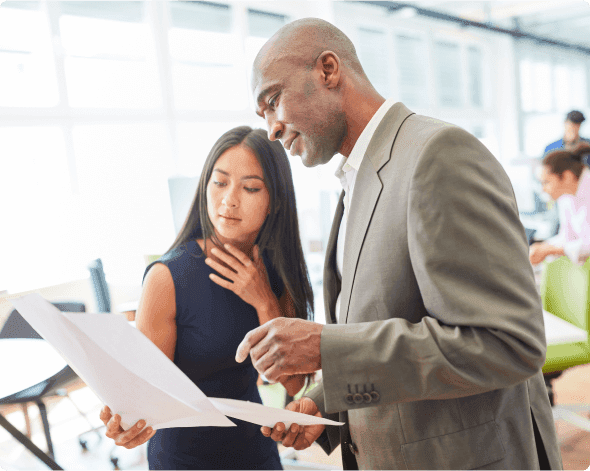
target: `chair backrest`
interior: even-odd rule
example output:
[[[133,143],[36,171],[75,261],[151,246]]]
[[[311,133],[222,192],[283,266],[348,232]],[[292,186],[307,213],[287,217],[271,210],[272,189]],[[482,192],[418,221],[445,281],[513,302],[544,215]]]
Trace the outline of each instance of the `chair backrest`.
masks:
[[[554,261],[546,263],[541,284],[541,296],[543,303],[543,309],[585,330],[589,329],[589,321],[590,307],[588,303],[590,299],[590,270],[586,267],[582,267],[571,262],[568,257],[562,257]]]
[[[88,266],[91,275],[91,279],[99,312],[111,312],[111,302],[109,290],[104,271],[101,259],[100,258],[91,262]]]
[[[0,333],[0,338],[42,338],[20,314],[15,308],[10,314]],[[62,303],[51,303],[63,312],[87,312],[84,303],[78,302],[64,302]]]

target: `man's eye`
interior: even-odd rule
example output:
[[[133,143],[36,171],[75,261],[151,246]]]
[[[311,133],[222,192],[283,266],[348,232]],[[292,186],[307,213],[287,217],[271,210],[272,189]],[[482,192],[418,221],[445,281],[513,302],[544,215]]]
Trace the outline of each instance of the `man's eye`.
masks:
[[[278,95],[274,95],[269,101],[269,106],[274,108],[275,105],[278,98]]]

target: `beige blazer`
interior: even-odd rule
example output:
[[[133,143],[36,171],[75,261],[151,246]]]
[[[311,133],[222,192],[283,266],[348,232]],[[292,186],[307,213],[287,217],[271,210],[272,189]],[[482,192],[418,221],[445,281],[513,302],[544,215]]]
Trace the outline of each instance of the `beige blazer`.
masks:
[[[344,439],[343,452],[353,453],[361,469],[539,469],[534,427],[538,428],[552,470],[562,467],[550,405],[541,372],[546,350],[541,304],[528,257],[528,246],[510,182],[500,163],[475,137],[458,127],[411,112],[399,102],[390,109],[373,136],[358,172],[348,220],[342,281],[336,272],[336,241],[343,207],[340,203],[332,229],[324,271],[324,291],[327,325],[323,328],[321,343],[323,382],[309,393],[326,417],[347,419],[345,428],[329,427],[319,441],[328,453]],[[340,313],[333,312],[340,288],[342,292]]]

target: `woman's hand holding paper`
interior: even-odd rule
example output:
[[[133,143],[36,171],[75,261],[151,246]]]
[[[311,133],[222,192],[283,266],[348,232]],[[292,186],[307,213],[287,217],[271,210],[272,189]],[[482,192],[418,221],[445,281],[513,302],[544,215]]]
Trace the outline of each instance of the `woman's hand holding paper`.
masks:
[[[134,448],[148,441],[157,432],[150,427],[146,427],[145,420],[140,420],[126,431],[121,426],[121,418],[117,413],[113,416],[109,407],[104,406],[100,414],[100,418],[106,426],[106,436],[115,440],[115,444],[130,449]]]

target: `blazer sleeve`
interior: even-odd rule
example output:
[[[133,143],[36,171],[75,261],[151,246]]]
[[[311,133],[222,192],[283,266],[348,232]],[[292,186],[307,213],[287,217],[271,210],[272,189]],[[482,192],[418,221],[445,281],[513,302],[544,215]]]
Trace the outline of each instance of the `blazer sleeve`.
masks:
[[[460,128],[450,127],[437,131],[419,151],[410,185],[407,212],[407,233],[409,256],[427,315],[415,324],[401,318],[355,324],[327,325],[323,328],[321,346],[325,411],[331,412],[371,407],[372,403],[348,404],[343,393],[350,384],[373,385],[380,395],[379,405],[398,402],[459,398],[507,387],[524,381],[539,371],[545,361],[546,345],[540,297],[536,289],[524,229],[520,222],[512,186],[502,166],[478,140]],[[383,247],[388,244],[388,234],[383,234]]]
[[[340,444],[340,431],[338,426],[327,425],[324,431],[316,441],[329,456]],[[323,384],[321,380],[317,386],[304,395],[311,398],[316,404],[323,417],[335,421],[340,421],[337,413],[328,414],[325,412]]]

